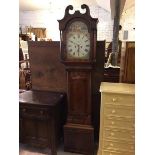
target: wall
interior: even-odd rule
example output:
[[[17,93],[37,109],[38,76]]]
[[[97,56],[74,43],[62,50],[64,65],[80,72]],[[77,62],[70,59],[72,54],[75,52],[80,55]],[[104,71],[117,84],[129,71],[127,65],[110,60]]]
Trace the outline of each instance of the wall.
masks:
[[[19,13],[19,23],[21,27],[22,25],[23,32],[25,26],[39,27],[43,27],[47,29],[47,38],[51,38],[56,41],[60,40],[59,35],[60,37],[59,30],[58,19],[62,19],[64,17],[64,13],[65,7],[63,10],[58,9],[54,11],[49,10],[45,11],[37,10],[39,11],[23,11]],[[111,17],[110,12],[109,12],[105,10],[100,7],[96,7],[92,6],[91,8],[90,6],[90,12],[92,16],[92,17],[97,18],[99,19],[98,28],[98,40],[106,40],[104,39],[111,40],[112,38],[112,30],[113,30],[112,26],[113,20],[112,22]]]
[[[25,26],[39,27],[43,27],[47,29],[47,38],[52,38],[52,40],[58,41],[60,40],[59,35],[60,37],[59,30],[59,26],[57,21],[58,19],[62,19],[64,17],[64,13],[65,7],[63,10],[58,9],[53,11],[50,9],[45,11],[41,10],[35,11],[23,11],[19,13],[19,23],[21,27],[22,25],[23,32]],[[105,40],[110,41],[112,40],[113,26],[113,19],[112,21],[110,12],[107,11],[100,7],[96,6],[90,6],[90,12],[92,16],[92,17],[97,18],[99,19],[98,28],[97,39],[100,40]],[[121,21],[120,21],[123,28],[122,29],[122,34],[120,39],[123,40],[123,34],[124,30],[128,30],[128,39],[126,40],[134,40],[134,29],[133,31],[134,23],[134,7],[130,9],[123,13]]]
[[[43,11],[37,10],[39,11],[26,11],[20,12],[19,21],[20,27],[21,25],[23,29],[25,26],[40,27],[46,28],[47,32],[47,38],[52,38],[52,40],[59,40],[59,35],[58,24],[57,20],[58,18],[58,14],[55,13],[55,15],[51,12],[47,11]]]
[[[135,30],[132,28],[135,28],[135,6],[132,6],[130,9],[123,11],[121,18],[120,23],[122,26],[122,33],[121,40],[125,41],[135,41]],[[123,40],[125,39],[123,39],[123,35],[124,31],[128,31],[128,39]]]

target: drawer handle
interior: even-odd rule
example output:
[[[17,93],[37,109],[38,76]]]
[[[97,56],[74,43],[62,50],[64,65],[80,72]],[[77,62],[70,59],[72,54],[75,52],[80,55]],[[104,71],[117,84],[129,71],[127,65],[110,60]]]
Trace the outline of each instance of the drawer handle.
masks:
[[[27,110],[24,108],[21,110],[24,112]]]
[[[112,109],[112,113],[115,113],[117,111],[113,110]]]
[[[110,143],[110,146],[113,146],[113,143]]]
[[[116,123],[112,121],[111,124],[115,124]]]
[[[113,98],[112,101],[115,102],[118,100],[115,98]]]
[[[42,109],[40,112],[41,116],[43,113]]]
[[[112,132],[109,134],[112,136],[114,136],[114,133]]]

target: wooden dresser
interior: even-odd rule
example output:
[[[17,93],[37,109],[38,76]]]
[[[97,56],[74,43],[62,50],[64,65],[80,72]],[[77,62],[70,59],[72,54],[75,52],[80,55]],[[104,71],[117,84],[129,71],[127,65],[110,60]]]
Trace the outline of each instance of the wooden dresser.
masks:
[[[51,153],[52,155],[56,155],[56,147],[62,136],[62,129],[65,120],[64,111],[65,98],[65,94],[47,91],[41,91],[29,90],[31,91],[26,91],[22,93],[20,93],[19,98],[19,116],[20,120],[19,124],[20,128],[20,142],[30,144],[34,146],[43,147],[47,147],[51,148]]]
[[[118,83],[114,83],[102,82],[100,87],[101,97],[100,121],[100,129],[99,144],[98,155],[134,155],[135,149],[135,129],[134,125],[135,119],[135,85],[133,84]]]

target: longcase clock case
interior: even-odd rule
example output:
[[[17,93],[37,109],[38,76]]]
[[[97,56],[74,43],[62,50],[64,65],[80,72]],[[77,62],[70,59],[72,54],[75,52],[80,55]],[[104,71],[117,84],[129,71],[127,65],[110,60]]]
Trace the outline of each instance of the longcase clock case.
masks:
[[[92,98],[91,94],[92,90],[92,72],[93,66],[96,60],[96,47],[97,29],[97,25],[98,19],[90,17],[90,11],[87,5],[83,4],[80,8],[87,10],[83,14],[77,10],[72,14],[69,13],[70,10],[73,10],[73,6],[70,5],[66,7],[64,19],[58,20],[59,24],[60,36],[61,41],[60,45],[61,57],[61,62],[65,65],[67,74],[67,87],[68,109],[68,115],[66,124],[64,126],[64,150],[72,152],[78,152],[87,155],[94,155],[94,129],[92,125],[92,102],[91,98]],[[88,41],[80,39],[75,40],[71,40],[71,42],[77,42],[71,45],[75,47],[70,51],[73,52],[73,58],[70,58],[66,55],[68,54],[67,43],[68,45],[67,34],[69,33],[81,36],[85,36],[89,39],[89,43],[85,45],[84,41]],[[76,26],[72,28],[72,33],[69,28],[76,22],[82,22],[87,28],[88,32],[86,33],[84,32],[83,28]],[[88,52],[88,58],[81,57],[85,54],[79,56],[76,52],[83,53]],[[84,47],[87,46],[88,48]],[[88,36],[85,35],[90,35]],[[74,55],[75,52],[75,57]]]

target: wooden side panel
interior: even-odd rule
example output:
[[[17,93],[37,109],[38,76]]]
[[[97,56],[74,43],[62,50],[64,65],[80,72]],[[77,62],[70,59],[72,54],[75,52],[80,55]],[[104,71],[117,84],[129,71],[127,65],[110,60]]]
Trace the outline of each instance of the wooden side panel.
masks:
[[[27,143],[35,146],[46,147],[50,145],[48,139],[48,135],[49,137],[47,130],[47,122],[45,121],[40,121],[33,119],[23,119],[22,125],[23,131],[23,135],[22,135],[23,137],[22,138],[24,143]]]
[[[60,42],[52,42],[38,41],[40,42],[29,41],[28,44],[28,48],[30,60],[30,65],[32,80],[32,89],[35,90],[46,90],[62,92],[66,92],[66,76],[65,67],[60,61]]]
[[[101,82],[105,81],[104,80],[104,70],[105,48],[105,40],[103,41],[97,41],[96,48],[96,62],[93,67],[92,76],[92,122],[94,129],[94,137],[97,142],[99,138],[99,131],[100,115],[100,101],[101,97],[99,90]]]
[[[92,76],[92,92],[94,93],[98,93],[99,91],[100,85],[101,81],[102,83],[104,79],[104,67],[105,51],[105,41],[97,41],[96,48],[96,61],[93,67]]]
[[[122,82],[127,83],[135,83],[135,42],[127,42],[126,45],[126,49],[124,61],[124,70],[122,78]]]

